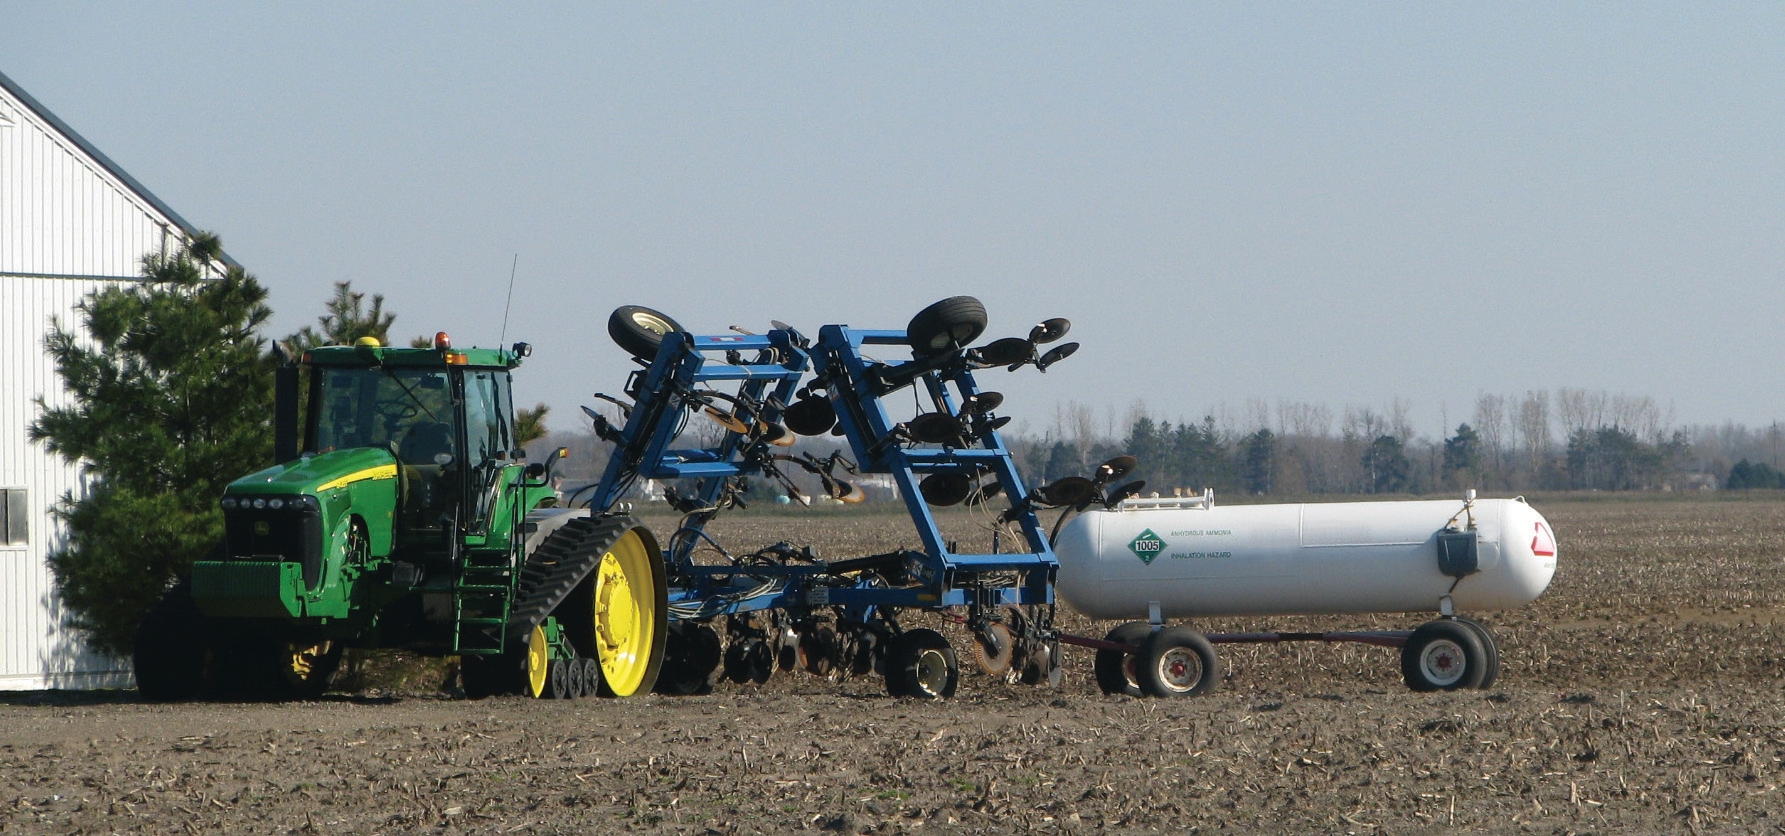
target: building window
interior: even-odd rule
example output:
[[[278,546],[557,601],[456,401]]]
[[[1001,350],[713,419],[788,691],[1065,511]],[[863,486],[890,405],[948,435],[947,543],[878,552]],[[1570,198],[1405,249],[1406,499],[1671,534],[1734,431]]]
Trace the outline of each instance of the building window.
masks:
[[[26,545],[28,537],[27,491],[22,488],[0,488],[0,545]]]

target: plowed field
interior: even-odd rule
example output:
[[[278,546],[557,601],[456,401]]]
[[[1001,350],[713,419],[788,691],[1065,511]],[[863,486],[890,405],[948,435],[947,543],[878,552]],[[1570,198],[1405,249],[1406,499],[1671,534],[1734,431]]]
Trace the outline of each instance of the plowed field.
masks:
[[[887,697],[878,676],[836,681],[783,673],[762,686],[721,683],[710,696],[552,702],[511,697],[472,701],[432,692],[338,694],[316,703],[144,705],[130,692],[0,694],[0,833],[588,833],[622,831],[693,833],[1489,833],[1785,833],[1785,502],[1770,499],[1553,501],[1535,503],[1559,532],[1561,568],[1547,594],[1522,611],[1476,614],[1496,631],[1505,659],[1491,690],[1415,695],[1401,685],[1395,651],[1357,645],[1222,646],[1227,680],[1209,697],[1170,701],[1101,696],[1090,676],[1090,653],[1069,647],[1060,689],[1013,684],[965,673],[958,698],[935,704]],[[744,517],[718,533],[744,549],[786,538],[839,558],[916,542],[903,516]],[[1202,623],[1200,630],[1407,628],[1425,620],[1416,616]],[[1064,630],[1099,637],[1112,626],[1061,613]],[[948,520],[973,537],[970,518]]]

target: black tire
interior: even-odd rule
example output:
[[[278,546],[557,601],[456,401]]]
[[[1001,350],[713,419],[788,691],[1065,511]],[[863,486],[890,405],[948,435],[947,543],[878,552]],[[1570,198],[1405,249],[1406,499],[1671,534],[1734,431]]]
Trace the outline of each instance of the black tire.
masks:
[[[569,661],[561,659],[555,659],[550,662],[548,678],[547,692],[551,699],[569,699],[574,696],[570,679]]]
[[[514,654],[461,656],[460,667],[461,683],[468,699],[483,699],[491,696],[521,693],[524,687],[524,669],[521,659]]]
[[[1136,671],[1139,652],[1133,653],[1099,649],[1094,656],[1094,672],[1097,683],[1102,692],[1107,695],[1120,694],[1135,697],[1143,696]],[[1132,622],[1121,625],[1110,631],[1105,640],[1111,642],[1133,645],[1140,645],[1153,631],[1149,622]]]
[[[133,659],[139,697],[146,702],[172,702],[207,698],[215,689],[212,664],[213,654],[206,619],[192,598],[190,580],[185,578],[166,590],[162,596],[145,614],[137,629]]]
[[[1443,619],[1426,623],[1412,632],[1402,649],[1401,664],[1404,680],[1411,690],[1418,692],[1448,691],[1479,688],[1487,672],[1486,652],[1475,630],[1454,620]]]
[[[587,669],[584,663],[584,659],[579,657],[566,662],[567,671],[566,676],[569,695],[571,699],[579,699],[592,693],[587,680]]]
[[[1218,685],[1220,678],[1219,662],[1212,646],[1202,634],[1187,627],[1169,627],[1153,632],[1141,642],[1136,668],[1137,683],[1146,695],[1158,697],[1192,697],[1212,692]]]
[[[602,684],[600,664],[598,660],[591,658],[583,658],[579,662],[583,679],[585,696],[598,696],[601,691]]]
[[[945,637],[934,630],[921,628],[902,633],[892,638],[887,652],[886,679],[889,694],[896,697],[907,696],[922,699],[940,699],[952,697],[958,685],[960,672],[957,656]]]
[[[984,332],[988,322],[986,311],[980,301],[970,296],[955,296],[937,302],[927,307],[914,316],[907,327],[907,343],[912,347],[914,354],[921,357],[964,348]]]
[[[1477,687],[1481,689],[1490,689],[1497,680],[1500,669],[1500,652],[1495,638],[1485,625],[1472,619],[1458,616],[1455,620],[1473,630],[1481,642],[1485,654],[1483,679]]]
[[[643,306],[627,305],[615,308],[608,321],[608,333],[618,346],[636,358],[649,362],[654,361],[665,335],[685,330],[676,321],[662,313]]]

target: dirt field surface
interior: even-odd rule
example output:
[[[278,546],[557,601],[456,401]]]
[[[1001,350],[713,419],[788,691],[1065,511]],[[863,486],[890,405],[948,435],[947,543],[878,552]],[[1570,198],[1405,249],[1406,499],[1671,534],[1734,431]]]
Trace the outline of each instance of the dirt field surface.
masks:
[[[1769,500],[1556,500],[1534,502],[1559,532],[1561,566],[1548,594],[1521,611],[1483,614],[1505,653],[1499,681],[1491,690],[1415,695],[1401,685],[1395,651],[1356,645],[1222,646],[1227,679],[1213,695],[1184,701],[1102,696],[1090,678],[1090,652],[1069,647],[1061,688],[1032,687],[965,673],[959,697],[936,704],[887,697],[878,676],[835,682],[783,673],[762,686],[721,683],[710,696],[552,702],[514,697],[472,701],[423,692],[345,694],[314,703],[140,705],[131,692],[0,694],[0,833],[716,833],[1342,833],[1383,834],[1785,833],[1785,572],[1785,503]],[[904,517],[745,518],[721,532],[725,541],[819,543],[829,557],[916,543]],[[1399,616],[1197,624],[1206,630],[1409,628],[1424,619]],[[1112,625],[1061,614],[1065,630],[1101,637]]]

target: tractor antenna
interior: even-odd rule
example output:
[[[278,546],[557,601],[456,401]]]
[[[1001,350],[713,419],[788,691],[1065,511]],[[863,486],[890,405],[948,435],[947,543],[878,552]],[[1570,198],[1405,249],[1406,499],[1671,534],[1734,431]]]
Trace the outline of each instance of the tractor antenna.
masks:
[[[512,294],[515,278],[515,270],[518,265],[518,251],[511,262],[511,273],[505,305],[503,322],[497,345],[498,349],[506,344],[506,327],[512,302]]]

